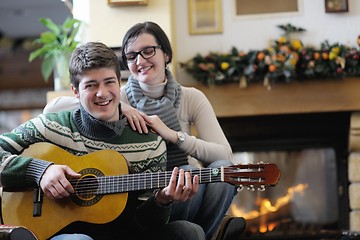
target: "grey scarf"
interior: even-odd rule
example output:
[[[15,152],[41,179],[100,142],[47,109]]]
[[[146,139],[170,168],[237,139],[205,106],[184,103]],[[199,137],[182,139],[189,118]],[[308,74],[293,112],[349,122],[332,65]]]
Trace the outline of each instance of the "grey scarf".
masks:
[[[115,137],[121,135],[125,127],[126,119],[121,113],[121,108],[119,103],[120,120],[113,122],[104,122],[99,120],[95,118],[85,111],[82,105],[80,103],[80,108],[73,112],[73,117],[75,121],[77,127],[82,135],[94,140],[107,140]]]
[[[153,99],[143,94],[140,86],[138,81],[132,76],[130,76],[125,87],[126,92],[128,100],[132,107],[144,112],[148,115],[157,115],[167,126],[175,131],[180,131],[181,129],[179,121],[177,117],[177,111],[179,107],[181,98],[181,87],[174,79],[170,71],[166,70],[167,82],[164,94],[161,98],[157,99]],[[185,153],[179,148],[174,144],[167,142],[167,152],[168,158],[167,169],[172,170],[174,166],[179,166],[188,164],[187,157]]]

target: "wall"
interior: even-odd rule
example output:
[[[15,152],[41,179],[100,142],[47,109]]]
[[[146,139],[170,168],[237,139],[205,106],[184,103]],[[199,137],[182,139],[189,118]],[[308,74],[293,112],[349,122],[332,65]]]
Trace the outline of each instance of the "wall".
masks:
[[[175,36],[177,59],[178,62],[183,62],[188,60],[193,57],[197,53],[205,54],[211,51],[225,52],[230,50],[233,45],[240,50],[248,51],[254,49],[260,49],[268,47],[271,40],[279,37],[282,32],[276,26],[289,23],[296,26],[304,28],[308,31],[293,36],[302,40],[304,44],[319,47],[321,42],[327,40],[331,43],[340,43],[355,46],[357,38],[360,33],[360,25],[356,24],[360,21],[360,1],[356,0],[349,0],[349,12],[345,13],[325,13],[325,7],[324,0],[299,0],[303,10],[300,15],[267,17],[256,16],[252,18],[236,18],[234,12],[235,6],[234,0],[222,0],[223,4],[223,34],[195,35],[189,35],[187,18],[182,17],[187,14],[187,1],[175,0],[175,7],[176,11],[175,22]],[[183,69],[178,68],[177,75],[178,81],[184,84],[192,84],[189,80],[190,76],[185,73]]]
[[[83,40],[103,41],[111,47],[120,46],[122,37],[128,28],[138,22],[149,20],[159,23],[171,39],[175,53],[173,65],[178,81],[185,85],[191,85],[194,80],[179,67],[177,63],[189,60],[197,53],[205,54],[211,51],[227,52],[234,46],[243,51],[268,47],[271,40],[279,37],[282,32],[276,26],[289,23],[296,26],[304,28],[308,31],[293,36],[299,38],[306,45],[318,46],[327,39],[331,43],[339,43],[351,45],[356,45],[356,40],[360,32],[360,25],[356,24],[360,21],[360,0],[349,0],[349,13],[325,13],[325,7],[324,0],[298,0],[302,9],[301,14],[286,16],[274,16],[270,17],[256,16],[241,19],[234,16],[235,0],[222,0],[223,24],[223,34],[189,35],[187,9],[188,0],[148,0],[148,6],[109,7],[106,0],[74,0],[74,15],[87,22],[87,30]]]
[[[145,6],[119,6],[113,7],[108,5],[106,0],[74,0],[74,17],[80,19],[85,22],[85,29],[81,38],[81,42],[92,41],[101,41],[111,47],[117,47],[121,46],[122,38],[130,27],[139,22],[148,21],[153,21],[159,23],[166,33],[170,36],[172,36],[172,31],[171,22],[172,24],[170,5],[171,7],[171,1],[167,0],[148,0],[148,4]]]

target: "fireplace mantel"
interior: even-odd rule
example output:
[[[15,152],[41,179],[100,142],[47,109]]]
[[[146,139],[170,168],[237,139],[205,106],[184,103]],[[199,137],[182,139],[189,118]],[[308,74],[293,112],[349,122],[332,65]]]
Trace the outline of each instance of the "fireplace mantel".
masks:
[[[360,111],[360,78],[346,78],[342,79],[301,81],[295,81],[288,83],[276,83],[272,85],[272,89],[269,90],[260,84],[251,84],[246,88],[240,88],[238,83],[226,84],[209,87],[202,84],[193,84],[192,86],[200,90],[206,95],[213,107],[215,112],[218,117],[235,117],[265,115],[277,115],[286,114],[331,112],[354,111]],[[58,96],[67,95],[73,96],[71,91],[58,91],[60,92],[48,91],[47,101],[48,101]]]
[[[194,86],[203,92],[207,97],[211,103],[218,117],[237,117],[246,116],[269,115],[294,114],[300,113],[358,111],[360,110],[360,78],[347,78],[343,79],[301,81],[295,81],[288,83],[274,83],[270,91],[260,84],[251,84],[246,88],[240,88],[238,83],[225,84],[209,87],[198,84]]]

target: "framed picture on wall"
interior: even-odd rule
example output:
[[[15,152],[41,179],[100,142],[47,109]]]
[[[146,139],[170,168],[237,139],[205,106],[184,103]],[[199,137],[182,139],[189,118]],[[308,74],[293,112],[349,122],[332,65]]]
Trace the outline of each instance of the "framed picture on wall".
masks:
[[[132,0],[108,0],[108,5],[115,6],[130,6],[143,5],[147,5],[148,0],[140,0],[136,1]]]
[[[348,12],[349,7],[348,4],[348,0],[325,0],[325,11],[328,13],[344,12]]]
[[[302,0],[250,0],[252,1],[246,0],[235,0],[235,8],[234,6],[235,13],[235,17],[239,19],[250,18],[269,17],[290,16],[294,15],[298,15],[302,13]]]
[[[222,0],[188,0],[189,32],[191,34],[211,34],[222,33],[223,30],[222,25]]]

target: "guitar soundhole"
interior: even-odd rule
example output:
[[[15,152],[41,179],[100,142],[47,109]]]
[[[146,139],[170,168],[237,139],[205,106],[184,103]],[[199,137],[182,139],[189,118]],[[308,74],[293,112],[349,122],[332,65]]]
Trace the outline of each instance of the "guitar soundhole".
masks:
[[[82,206],[91,206],[96,204],[102,197],[102,195],[97,194],[98,189],[99,185],[99,182],[97,177],[101,176],[105,176],[104,175],[100,170],[92,168],[88,168],[79,172],[82,176],[79,180],[78,178],[75,184],[73,184],[73,185],[75,192],[72,196],[72,199],[77,205]]]

